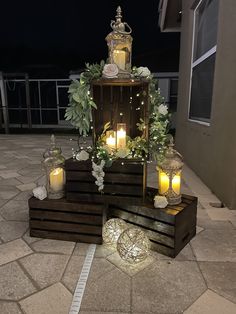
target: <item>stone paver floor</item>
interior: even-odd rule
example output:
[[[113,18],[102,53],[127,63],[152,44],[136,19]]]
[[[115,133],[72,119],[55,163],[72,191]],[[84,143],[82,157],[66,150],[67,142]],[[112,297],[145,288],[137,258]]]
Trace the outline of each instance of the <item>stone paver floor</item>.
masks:
[[[80,314],[112,314],[119,313],[150,314],[154,313],[165,314],[183,313],[190,314],[232,314],[236,313],[236,212],[223,208],[214,208],[209,204],[220,202],[192,171],[186,165],[183,172],[183,181],[182,192],[187,194],[196,195],[199,199],[197,216],[198,220],[197,235],[179,254],[175,260],[154,252],[144,264],[136,268],[127,267],[121,262],[115,252],[103,246],[97,247],[82,302]],[[43,135],[0,135],[0,314],[67,314],[71,304],[73,293],[83,265],[88,244],[33,238],[29,237],[28,214],[28,208],[27,201],[34,187],[43,184],[44,180],[41,163],[43,150],[49,146],[49,136]],[[59,136],[58,142],[67,158],[71,155],[71,149],[75,142],[71,142],[67,136]],[[148,182],[149,186],[156,186],[155,164],[149,164]]]

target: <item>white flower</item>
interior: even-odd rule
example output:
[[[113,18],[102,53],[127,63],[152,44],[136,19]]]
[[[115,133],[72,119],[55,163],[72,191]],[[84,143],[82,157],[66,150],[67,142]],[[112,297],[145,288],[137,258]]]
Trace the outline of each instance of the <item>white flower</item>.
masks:
[[[156,195],[154,198],[154,207],[157,208],[165,208],[168,204],[167,198],[164,196]]]
[[[138,76],[142,77],[146,77],[150,76],[151,72],[150,71],[147,67],[141,67],[143,66],[139,67],[136,69],[137,73]]]
[[[104,77],[109,78],[116,78],[118,74],[119,71],[117,65],[115,64],[105,64],[103,69],[103,73],[102,71]]]
[[[34,197],[35,197],[40,200],[42,200],[46,198],[47,196],[47,192],[45,186],[41,186],[37,187],[33,189],[33,193]]]
[[[104,185],[103,185],[105,173],[103,170],[104,164],[105,166],[105,162],[103,159],[100,164],[101,165],[95,164],[97,163],[92,162],[92,167],[93,169],[92,174],[96,179],[95,183],[98,187],[98,191],[102,191],[104,189]]]
[[[116,153],[116,157],[120,158],[124,158],[128,156],[130,152],[131,151],[127,148],[119,148],[117,152]]]
[[[163,115],[169,114],[168,113],[168,109],[166,105],[162,104],[158,107],[158,112]]]
[[[89,159],[89,155],[88,152],[87,152],[84,150],[80,151],[76,156],[76,159],[79,161],[85,161]]]

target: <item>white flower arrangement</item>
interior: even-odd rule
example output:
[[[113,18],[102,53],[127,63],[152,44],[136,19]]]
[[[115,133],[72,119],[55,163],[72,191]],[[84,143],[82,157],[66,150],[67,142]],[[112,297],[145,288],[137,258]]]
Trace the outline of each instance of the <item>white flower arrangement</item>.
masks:
[[[166,105],[162,104],[158,107],[158,112],[163,115],[167,115],[168,113],[168,109]]]
[[[146,67],[141,66],[137,68],[136,67],[136,72],[137,76],[142,77],[149,77],[151,74],[150,70]]]
[[[80,151],[78,154],[77,152],[76,159],[79,161],[85,161],[89,159],[89,153],[84,150]]]
[[[156,195],[154,198],[154,207],[157,208],[165,208],[168,204],[167,198],[164,196]]]
[[[102,72],[103,76],[103,77],[108,78],[117,78],[118,72],[119,72],[118,68],[116,64],[105,64]]]
[[[104,181],[105,171],[104,173],[103,169],[105,165],[105,161],[103,159],[100,164],[96,164],[95,162],[92,162],[92,167],[93,169],[92,174],[96,179],[95,183],[98,187],[98,191],[101,192],[104,188]]]

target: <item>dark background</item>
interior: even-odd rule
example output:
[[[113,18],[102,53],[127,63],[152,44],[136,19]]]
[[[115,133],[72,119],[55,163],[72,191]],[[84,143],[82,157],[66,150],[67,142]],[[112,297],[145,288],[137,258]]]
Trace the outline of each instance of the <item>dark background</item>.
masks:
[[[66,76],[70,70],[79,70],[84,68],[85,62],[94,63],[107,58],[108,52],[105,37],[111,31],[110,21],[115,18],[117,5],[121,6],[123,13],[123,19],[132,27],[133,47],[132,64],[138,66],[148,66],[152,72],[178,71],[179,47],[179,33],[160,33],[158,25],[158,1],[147,0],[142,2],[127,0],[114,1],[110,0],[90,1],[69,0],[59,1],[51,0],[33,1],[8,1],[1,2],[0,45],[0,71],[11,72],[29,72],[31,76]]]

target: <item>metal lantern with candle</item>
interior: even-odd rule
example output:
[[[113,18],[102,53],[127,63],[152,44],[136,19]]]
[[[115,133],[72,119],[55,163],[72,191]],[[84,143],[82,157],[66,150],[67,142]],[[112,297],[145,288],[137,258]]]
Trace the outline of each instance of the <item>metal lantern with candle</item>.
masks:
[[[159,194],[166,196],[167,200],[170,205],[173,205],[181,203],[181,195],[180,191],[181,187],[181,173],[183,165],[183,159],[181,155],[173,148],[174,146],[173,139],[171,139],[170,143],[166,152],[164,160],[158,164],[157,169],[159,173],[158,176],[159,190]]]
[[[132,31],[129,25],[125,22],[121,22],[122,16],[122,12],[120,6],[117,9],[116,21],[111,21],[111,26],[113,31],[107,35],[106,40],[108,45],[109,51],[109,63],[113,64],[114,62],[118,67],[119,71],[118,76],[121,77],[129,77],[131,69],[131,62],[132,40],[131,33]],[[125,30],[127,27],[128,31]]]
[[[64,168],[65,160],[61,153],[61,148],[57,147],[56,147],[54,134],[51,137],[51,144],[50,148],[46,150],[43,156],[44,158],[43,163],[46,173],[46,181],[47,195],[49,199],[59,199],[65,196],[65,172]]]

